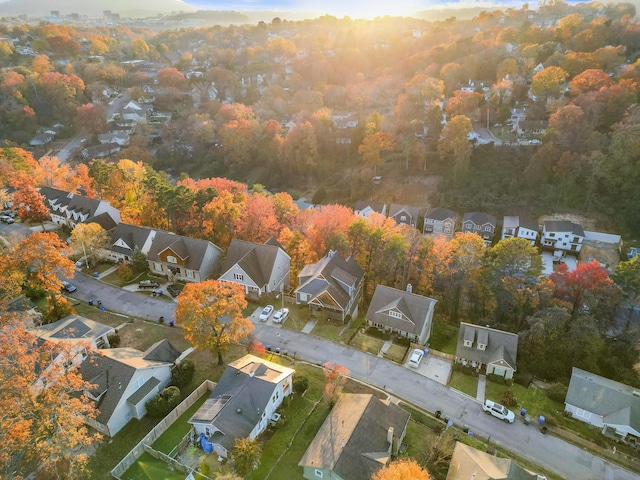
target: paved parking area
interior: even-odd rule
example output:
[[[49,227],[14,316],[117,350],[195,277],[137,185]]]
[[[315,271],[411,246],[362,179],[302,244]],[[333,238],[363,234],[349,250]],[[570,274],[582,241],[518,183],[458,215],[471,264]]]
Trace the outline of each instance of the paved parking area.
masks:
[[[447,385],[451,375],[452,367],[451,361],[432,355],[427,354],[423,358],[418,368],[406,367],[414,371],[443,385]]]

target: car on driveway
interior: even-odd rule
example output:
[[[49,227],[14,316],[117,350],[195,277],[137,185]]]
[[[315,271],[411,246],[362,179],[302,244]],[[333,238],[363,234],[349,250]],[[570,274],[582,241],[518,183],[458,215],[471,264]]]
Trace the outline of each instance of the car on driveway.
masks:
[[[63,289],[70,293],[75,291],[77,288],[76,286],[71,283],[67,281],[62,281]]]
[[[268,305],[263,308],[263,309],[258,318],[262,321],[267,321],[274,309],[273,305]]]
[[[420,349],[414,349],[411,355],[407,364],[410,367],[414,368],[418,368],[422,359],[424,355],[424,351]]]
[[[282,323],[285,321],[289,314],[289,309],[287,308],[282,308],[278,310],[277,310],[274,315],[272,321],[275,323]]]
[[[169,294],[173,297],[177,297],[181,292],[184,287],[183,285],[174,283],[167,286],[167,290]]]
[[[151,280],[143,280],[139,282],[138,287],[142,289],[147,288],[156,288],[160,287],[159,282]]]
[[[497,403],[490,400],[486,400],[482,407],[485,413],[492,415],[508,423],[513,423],[515,419],[515,414],[502,405]]]
[[[11,224],[15,222],[15,220],[11,217],[7,215],[2,215],[4,216],[0,216],[0,221],[7,224]]]

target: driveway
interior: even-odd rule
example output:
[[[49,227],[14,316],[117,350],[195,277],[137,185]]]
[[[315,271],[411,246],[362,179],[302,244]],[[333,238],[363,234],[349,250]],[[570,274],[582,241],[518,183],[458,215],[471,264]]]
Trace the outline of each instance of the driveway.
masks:
[[[410,368],[410,371],[415,372],[443,385],[447,385],[451,375],[452,367],[451,361],[432,355],[427,354],[423,358],[418,368],[414,368],[408,367],[405,362],[406,368]]]

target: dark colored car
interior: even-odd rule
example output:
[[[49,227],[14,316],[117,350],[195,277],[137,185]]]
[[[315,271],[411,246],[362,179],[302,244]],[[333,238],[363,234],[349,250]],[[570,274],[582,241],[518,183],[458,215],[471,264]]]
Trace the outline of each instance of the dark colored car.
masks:
[[[184,287],[182,286],[184,285],[176,284],[175,283],[168,286],[167,287],[167,292],[173,297],[177,297],[181,292]]]

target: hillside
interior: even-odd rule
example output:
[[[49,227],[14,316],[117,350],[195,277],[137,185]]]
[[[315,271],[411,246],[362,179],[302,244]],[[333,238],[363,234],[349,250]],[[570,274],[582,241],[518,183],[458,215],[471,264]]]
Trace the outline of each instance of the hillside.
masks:
[[[57,10],[64,14],[77,13],[83,15],[102,15],[104,10],[110,10],[114,13],[118,13],[122,16],[151,16],[160,13],[166,13],[184,11],[195,11],[194,7],[180,0],[138,0],[134,2],[126,0],[104,0],[100,2],[87,2],[83,0],[58,0],[51,2],[44,0],[10,0],[0,4],[0,15],[7,16],[17,15],[42,16],[49,15],[52,10]]]

